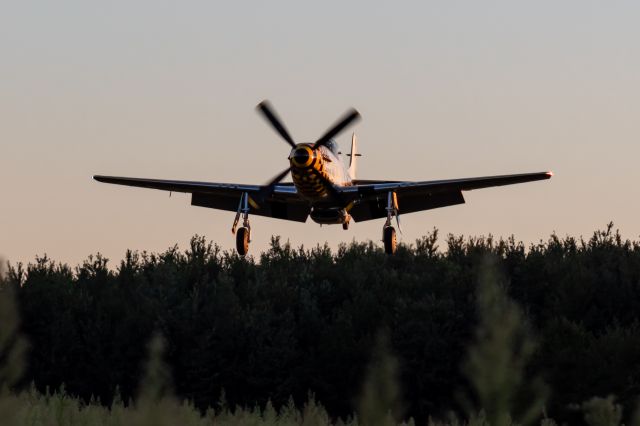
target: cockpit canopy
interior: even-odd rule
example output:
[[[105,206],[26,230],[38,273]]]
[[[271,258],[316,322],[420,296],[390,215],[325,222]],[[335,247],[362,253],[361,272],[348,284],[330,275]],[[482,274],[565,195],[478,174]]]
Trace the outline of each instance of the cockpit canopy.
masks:
[[[339,152],[339,147],[337,143],[333,140],[331,138],[325,145],[331,152],[337,156]]]

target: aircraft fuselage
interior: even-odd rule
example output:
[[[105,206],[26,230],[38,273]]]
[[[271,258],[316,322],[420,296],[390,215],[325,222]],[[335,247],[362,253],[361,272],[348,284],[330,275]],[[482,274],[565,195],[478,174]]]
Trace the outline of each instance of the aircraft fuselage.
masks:
[[[349,220],[349,216],[344,207],[328,204],[330,197],[329,189],[325,181],[337,186],[352,186],[352,181],[347,166],[338,155],[326,146],[321,146],[315,149],[311,143],[302,143],[293,148],[289,156],[292,178],[298,193],[312,205],[311,219],[320,224],[337,224],[344,223]]]

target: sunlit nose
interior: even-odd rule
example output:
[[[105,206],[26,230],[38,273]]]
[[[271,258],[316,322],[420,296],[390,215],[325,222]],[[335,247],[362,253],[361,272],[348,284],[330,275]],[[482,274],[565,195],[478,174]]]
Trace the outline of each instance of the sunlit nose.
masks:
[[[313,157],[313,152],[311,148],[307,146],[300,146],[295,148],[292,152],[290,156],[291,161],[294,166],[302,168],[310,166],[313,161],[314,155]]]

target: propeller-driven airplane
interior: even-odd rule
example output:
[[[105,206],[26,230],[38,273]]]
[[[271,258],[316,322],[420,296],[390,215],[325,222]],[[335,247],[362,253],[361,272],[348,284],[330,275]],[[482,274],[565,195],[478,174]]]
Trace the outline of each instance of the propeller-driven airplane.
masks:
[[[352,136],[350,159],[348,166],[342,159],[334,138],[361,117],[355,109],[348,110],[326,133],[313,143],[296,143],[267,101],[263,101],[256,108],[283,139],[290,145],[289,166],[265,185],[252,185],[104,176],[94,175],[95,180],[107,183],[179,192],[191,193],[191,205],[237,212],[231,230],[236,236],[236,249],[241,256],[247,254],[251,237],[250,214],[294,221],[305,222],[309,216],[318,224],[341,224],[346,231],[352,219],[357,222],[386,217],[383,227],[384,250],[388,255],[396,252],[396,232],[391,222],[394,216],[400,228],[399,213],[409,213],[464,203],[463,191],[549,179],[553,172],[544,172],[430,181],[361,180],[356,178],[357,150],[356,135]],[[290,171],[293,183],[281,182]],[[238,223],[242,217],[242,226],[238,229]]]

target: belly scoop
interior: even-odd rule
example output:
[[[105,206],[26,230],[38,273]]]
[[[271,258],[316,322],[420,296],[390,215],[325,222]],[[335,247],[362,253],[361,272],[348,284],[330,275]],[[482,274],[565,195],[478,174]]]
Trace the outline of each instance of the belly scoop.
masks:
[[[321,224],[342,224],[350,221],[350,216],[346,209],[338,207],[326,208],[318,208],[314,207],[310,214],[311,219],[315,222]]]

